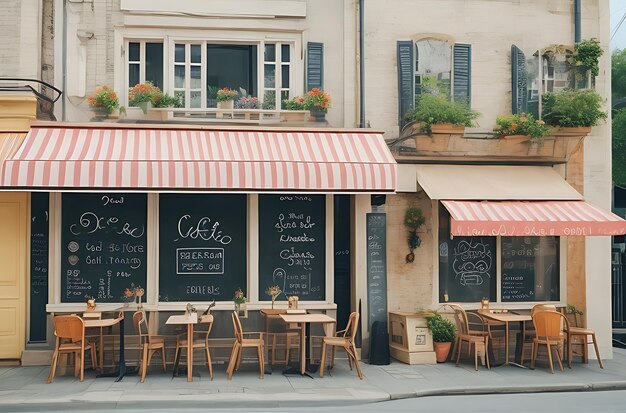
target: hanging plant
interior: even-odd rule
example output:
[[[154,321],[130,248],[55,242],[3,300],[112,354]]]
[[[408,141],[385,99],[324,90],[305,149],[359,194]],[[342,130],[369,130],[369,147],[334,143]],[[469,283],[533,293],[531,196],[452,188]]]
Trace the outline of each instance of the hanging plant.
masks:
[[[406,262],[410,263],[414,261],[415,256],[413,251],[420,246],[421,242],[420,238],[417,234],[417,230],[425,223],[425,218],[421,209],[419,208],[408,208],[405,214],[405,218],[404,223],[409,229],[409,236],[408,241],[410,252],[406,257]]]
[[[599,40],[592,38],[587,40],[583,40],[575,45],[574,58],[576,65],[584,67],[586,70],[590,70],[593,76],[598,76],[599,72],[599,60],[603,52]]]

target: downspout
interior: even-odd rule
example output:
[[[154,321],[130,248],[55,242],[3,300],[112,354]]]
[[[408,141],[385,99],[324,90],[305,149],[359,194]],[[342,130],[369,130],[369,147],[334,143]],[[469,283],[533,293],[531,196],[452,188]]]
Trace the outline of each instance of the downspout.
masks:
[[[575,39],[575,43],[579,43],[581,40],[581,0],[574,0],[574,21]]]
[[[63,27],[62,64],[62,89],[63,93],[62,102],[62,120],[66,122],[66,106],[67,72],[67,0],[63,0]]]
[[[359,128],[365,128],[365,114],[364,91],[365,90],[364,83],[364,0],[359,0],[359,101],[360,111]]]

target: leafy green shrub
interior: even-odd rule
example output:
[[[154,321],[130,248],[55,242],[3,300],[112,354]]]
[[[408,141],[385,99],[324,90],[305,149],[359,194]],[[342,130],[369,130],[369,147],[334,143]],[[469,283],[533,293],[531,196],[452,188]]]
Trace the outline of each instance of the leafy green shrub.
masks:
[[[291,99],[284,99],[282,103],[282,108],[285,110],[304,110],[304,100],[306,100],[302,97],[295,97]]]
[[[153,97],[153,107],[160,108],[172,107],[177,108],[183,107],[183,105],[179,98],[180,97],[173,96],[166,94],[155,94]]]
[[[474,120],[481,114],[470,109],[465,103],[452,101],[448,101],[445,96],[428,94],[422,94],[416,100],[416,108],[408,112],[405,116],[405,120],[409,122],[414,121],[422,122],[422,131],[430,132],[432,124],[441,123],[451,123],[457,125],[463,125],[467,127],[473,126]]]
[[[427,325],[433,336],[433,342],[450,342],[454,341],[455,337],[455,332],[456,328],[453,322],[449,320],[442,317],[439,313],[435,313],[432,317],[427,317]]]
[[[95,94],[88,97],[88,102],[91,108],[100,108],[108,113],[112,113],[114,109],[119,107],[119,100],[116,94],[112,89],[107,86],[100,86],[95,90]]]
[[[564,90],[557,92],[549,92],[542,95],[542,115],[543,119],[547,124],[562,127],[589,127],[597,125],[600,119],[607,119],[607,113],[601,111],[602,97],[595,90],[584,89],[582,90]]]
[[[529,135],[533,141],[540,141],[551,132],[551,128],[542,120],[535,120],[531,114],[521,113],[523,114],[501,115],[497,116],[496,123],[495,134],[499,137],[509,135]]]
[[[583,40],[575,45],[574,60],[577,65],[581,66],[587,70],[591,70],[592,76],[598,76],[599,72],[599,60],[603,52],[599,40],[592,38],[587,40]]]

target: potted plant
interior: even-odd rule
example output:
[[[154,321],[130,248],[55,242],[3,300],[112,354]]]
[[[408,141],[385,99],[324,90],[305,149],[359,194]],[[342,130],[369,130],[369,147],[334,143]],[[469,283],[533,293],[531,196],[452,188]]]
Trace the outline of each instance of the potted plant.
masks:
[[[154,107],[155,97],[163,94],[161,90],[151,82],[149,81],[141,84],[137,84],[129,89],[128,101],[129,107],[139,107],[146,115],[149,108]]]
[[[496,123],[497,127],[493,130],[496,136],[501,137],[520,135],[529,137],[532,142],[542,142],[545,136],[549,135],[551,131],[551,127],[545,124],[544,120],[535,120],[532,114],[527,114],[523,113],[521,114],[503,115],[497,116]]]
[[[601,110],[602,98],[596,91],[588,89],[581,89],[577,90],[564,90],[557,92],[549,92],[542,95],[542,117],[545,123],[559,128],[554,135],[565,134],[587,135],[593,126],[597,125],[599,121],[607,119],[607,113]]]
[[[409,122],[420,122],[422,132],[431,133],[463,133],[465,127],[472,127],[475,119],[481,114],[470,109],[465,103],[456,101],[449,101],[443,94],[422,94],[416,100],[416,108],[408,112],[405,116],[405,120]]]
[[[306,117],[306,111],[304,107],[305,98],[298,96],[291,99],[286,99],[282,101],[282,108],[284,111],[281,115],[281,120],[288,122],[304,122]]]
[[[455,327],[454,323],[447,319],[443,318],[440,314],[435,312],[433,316],[427,318],[427,325],[433,337],[433,343],[437,362],[442,363],[447,360],[450,350],[452,342],[455,338]]]
[[[119,108],[119,100],[115,92],[107,86],[101,86],[96,89],[94,95],[88,97],[88,103],[95,115],[95,117],[91,119],[100,122]]]
[[[232,110],[234,107],[234,98],[237,96],[238,92],[234,90],[227,87],[225,87],[217,91],[216,99],[217,97],[217,109],[228,109]]]
[[[572,304],[568,304],[566,308],[566,315],[568,318],[569,323],[570,321],[570,327],[576,327],[580,326],[579,320],[580,322],[579,315],[581,318],[584,314],[584,312],[573,305]]]
[[[234,291],[233,301],[235,306],[235,310],[240,317],[245,318],[247,317],[247,309],[245,293],[239,288]]]
[[[322,90],[317,88],[313,88],[308,92],[304,98],[303,106],[305,110],[309,110],[311,114],[315,121],[320,122],[325,121],[325,116],[327,112],[330,107],[331,102],[331,98],[329,94]]]
[[[161,92],[159,88],[155,88],[158,90],[152,95],[152,98],[149,102],[148,115],[148,119],[157,120],[171,120],[173,116],[173,112],[165,109],[168,108],[179,108],[184,106],[178,96],[172,96],[166,93]]]
[[[593,76],[598,76],[599,72],[599,60],[603,53],[603,51],[599,41],[594,38],[583,40],[575,45],[573,57],[574,63],[585,71],[589,70]]]
[[[271,297],[271,308],[274,309],[274,304],[276,299],[282,292],[282,291],[279,285],[269,286],[265,291],[265,293]]]
[[[413,263],[415,256],[413,250],[421,245],[421,240],[417,234],[417,230],[425,223],[425,218],[421,209],[419,208],[408,208],[405,214],[405,218],[404,223],[409,229],[409,236],[408,240],[410,251],[407,255],[405,259],[407,263]]]

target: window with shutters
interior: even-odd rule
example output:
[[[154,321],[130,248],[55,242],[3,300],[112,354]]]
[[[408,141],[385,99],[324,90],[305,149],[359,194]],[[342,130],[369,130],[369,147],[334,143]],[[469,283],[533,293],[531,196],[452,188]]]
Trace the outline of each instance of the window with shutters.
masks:
[[[139,83],[150,81],[165,92],[179,97],[185,108],[215,108],[217,90],[228,87],[248,96],[258,97],[264,109],[280,109],[276,102],[295,96],[296,80],[295,70],[303,67],[294,63],[296,41],[272,41],[258,40],[220,41],[177,38],[169,42],[162,40],[125,40],[125,66],[124,87],[131,87]]]

